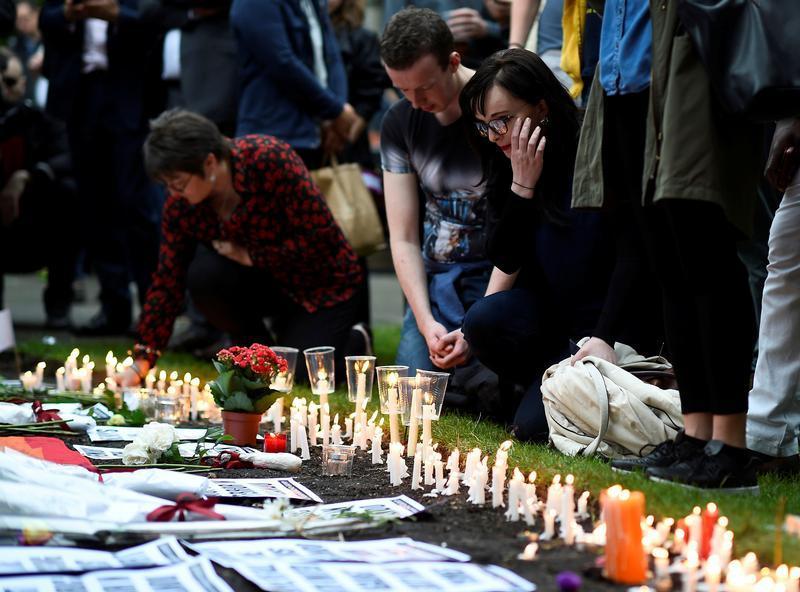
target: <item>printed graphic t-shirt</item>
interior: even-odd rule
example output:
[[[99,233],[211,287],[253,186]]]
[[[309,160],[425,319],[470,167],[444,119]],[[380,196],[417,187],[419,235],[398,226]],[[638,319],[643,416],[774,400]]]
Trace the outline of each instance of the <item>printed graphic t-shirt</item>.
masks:
[[[400,174],[415,173],[425,198],[425,209],[423,221],[422,254],[425,260],[440,263],[463,263],[487,260],[485,245],[485,221],[487,204],[485,186],[481,183],[482,173],[480,159],[471,147],[461,119],[447,126],[440,125],[434,114],[413,108],[405,98],[390,107],[383,121],[381,135],[381,148],[382,166],[385,171]]]

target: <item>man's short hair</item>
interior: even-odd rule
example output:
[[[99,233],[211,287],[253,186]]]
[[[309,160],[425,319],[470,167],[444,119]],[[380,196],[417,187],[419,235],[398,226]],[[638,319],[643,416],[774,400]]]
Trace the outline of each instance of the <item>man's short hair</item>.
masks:
[[[429,54],[433,55],[443,70],[448,67],[451,54],[454,50],[454,39],[449,27],[439,14],[427,8],[408,7],[398,12],[390,19],[385,28],[380,43],[381,58],[387,67],[397,70],[404,70],[409,68],[421,58]]]
[[[204,177],[204,164],[208,154],[214,154],[219,160],[227,160],[230,148],[228,142],[214,123],[201,115],[182,109],[173,109],[166,111],[150,122],[150,132],[143,147],[146,172],[152,179],[162,179],[177,173],[184,172]]]

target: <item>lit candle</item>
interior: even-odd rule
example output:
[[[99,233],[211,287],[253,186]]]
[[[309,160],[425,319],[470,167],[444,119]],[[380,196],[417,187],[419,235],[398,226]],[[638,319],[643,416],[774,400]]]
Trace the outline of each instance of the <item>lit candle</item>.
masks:
[[[81,384],[81,390],[86,393],[91,392],[92,380],[92,372],[93,364],[91,363],[86,365],[80,369],[81,375],[80,374]]]
[[[36,388],[42,388],[43,384],[44,376],[44,371],[46,367],[46,362],[39,362],[36,367]]]
[[[519,521],[519,506],[520,502],[524,502],[526,491],[524,477],[518,467],[514,469],[512,478],[509,482],[508,491],[508,508],[505,514],[507,521]]]
[[[687,556],[684,566],[683,589],[684,592],[693,592],[696,590],[697,576],[697,572],[699,565],[699,556],[697,552],[697,546],[693,540],[690,540],[688,545]]]
[[[552,510],[558,513],[561,508],[561,501],[562,487],[560,482],[561,478],[561,474],[556,474],[553,478],[551,485],[547,488],[547,496],[545,504],[546,510]]]
[[[415,456],[418,439],[418,424],[421,418],[421,403],[422,392],[418,385],[418,376],[416,382],[417,386],[412,391],[412,399],[409,414],[409,426],[407,447],[409,456]]]
[[[106,377],[113,377],[115,373],[117,364],[117,360],[113,354],[112,350],[109,350],[105,358],[105,363]]]
[[[561,495],[561,505],[560,514],[561,530],[562,536],[567,544],[571,544],[574,540],[574,534],[572,526],[574,518],[574,475],[568,474],[565,480]]]
[[[322,430],[322,446],[330,444],[330,424],[329,405],[330,404],[326,403],[321,406]]]
[[[474,504],[481,505],[485,504],[485,492],[488,479],[488,457],[484,457],[482,461],[478,466],[473,477],[474,487],[471,497]]]
[[[199,410],[198,406],[200,401],[200,392],[199,387],[200,383],[200,379],[196,377],[191,379],[190,386],[190,419],[193,421],[197,421],[199,416]],[[149,373],[146,377],[146,381],[150,377]]]
[[[658,547],[653,549],[652,554],[654,562],[656,586],[659,587],[659,582],[670,579],[669,572],[669,552],[664,547]]]
[[[388,374],[387,381],[388,386],[387,393],[387,404],[390,423],[390,443],[395,444],[400,442],[398,418],[399,409],[398,408],[398,391],[396,387],[398,378],[398,374],[393,372]]]
[[[287,438],[285,434],[281,434],[269,433],[264,436],[264,452],[276,453],[279,452],[286,452],[286,444]]]
[[[800,589],[800,567],[792,567],[789,571],[789,579],[788,583],[786,587],[786,592],[798,592]]]
[[[357,383],[356,387],[356,398],[355,409],[356,417],[359,417],[363,413],[365,405],[366,387],[366,374],[370,369],[370,360],[365,360],[361,362],[355,362],[354,367],[357,374],[356,379]]]
[[[36,377],[31,371],[27,371],[20,376],[20,380],[22,384],[24,390],[28,392],[33,392],[36,385]]]
[[[492,507],[504,507],[504,499],[503,499],[505,487],[506,471],[506,467],[497,466],[497,464],[492,467],[492,483],[491,487],[492,493]]]
[[[432,444],[432,420],[436,418],[435,407],[432,403],[428,403],[428,401],[432,401],[432,396],[427,392],[422,400],[426,403],[422,405],[422,414],[423,426],[422,439],[424,450]]]
[[[697,506],[693,508],[692,513],[684,518],[684,521],[688,530],[688,538],[687,542],[694,542],[697,546],[698,550],[700,549],[702,537],[702,527],[701,508]]]
[[[721,574],[721,568],[719,558],[717,555],[710,555],[706,561],[704,567],[704,578],[708,591],[709,592],[717,592],[719,586]]]
[[[159,378],[157,382],[157,388],[160,393],[163,393],[166,387],[166,380],[167,376],[166,371],[162,370],[159,374]]]
[[[640,492],[624,490],[618,485],[604,491],[601,500],[606,528],[605,565],[608,578],[615,582],[634,585],[642,583],[646,576],[646,559],[643,551],[641,522],[644,511],[644,495]]]
[[[318,405],[312,401],[308,406],[308,432],[310,440],[310,445],[316,446],[316,442],[318,422],[318,413],[317,415]]]
[[[702,513],[701,522],[700,558],[704,560],[708,558],[711,552],[712,542],[715,526],[719,517],[719,513],[717,505],[713,502],[707,504],[706,510]]]
[[[299,439],[297,433],[298,422],[296,417],[296,413],[293,409],[290,416],[290,447],[289,452],[294,453],[298,449],[299,445]]]
[[[414,456],[412,475],[411,485],[411,489],[414,490],[422,489],[421,483],[422,469],[422,455],[418,454]]]
[[[671,549],[674,554],[683,554],[684,552],[686,540],[686,534],[684,528],[676,528],[675,530],[672,544]]]
[[[390,443],[390,453],[391,457],[390,474],[391,483],[394,487],[402,484],[402,480],[408,473],[403,457],[402,459],[403,445],[399,442],[397,443]]]
[[[57,391],[62,392],[66,391],[65,381],[65,377],[66,369],[63,367],[59,367],[56,372],[56,385]]]
[[[297,432],[301,453],[301,460],[309,460],[310,458],[309,444],[308,439],[306,435],[306,429],[304,425],[300,422],[297,427]]]
[[[745,574],[754,574],[758,572],[759,568],[759,565],[756,554],[752,552],[748,552],[745,556],[742,561],[742,567]]]
[[[530,485],[524,485],[523,496],[521,500],[523,511],[523,518],[527,525],[533,526],[535,519],[535,486],[532,482]],[[533,498],[531,495],[531,490],[533,490]],[[535,482],[535,477],[533,473],[534,479]]]
[[[341,428],[338,422],[338,414],[336,415],[334,423],[331,428],[331,440],[334,445],[341,445],[342,443],[341,432]]]
[[[381,445],[382,437],[382,430],[378,427],[375,431],[372,440],[371,452],[372,456],[372,464],[383,464],[382,455],[382,449]]]

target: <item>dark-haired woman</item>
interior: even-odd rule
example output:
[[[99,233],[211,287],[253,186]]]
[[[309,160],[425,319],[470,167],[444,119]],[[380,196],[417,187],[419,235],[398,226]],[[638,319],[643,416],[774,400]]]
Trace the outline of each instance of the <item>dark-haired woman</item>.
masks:
[[[153,121],[144,148],[147,173],[164,183],[170,193],[163,210],[159,263],[146,297],[138,329],[139,340],[134,350],[135,363],[124,382],[136,383],[154,363],[169,339],[187,287],[196,306],[215,327],[229,334],[236,344],[273,341],[262,319],[271,319],[271,331],[282,345],[304,348],[320,345],[335,345],[338,354],[347,353],[351,329],[356,322],[359,298],[363,297],[363,272],[302,161],[286,143],[271,136],[253,135],[229,140],[223,137],[212,122],[191,112],[172,109]]]
[[[539,57],[525,50],[513,49],[494,54],[483,63],[460,94],[462,112],[474,116],[475,134],[486,138],[478,143],[487,182],[490,208],[487,252],[495,267],[486,296],[468,311],[463,328],[464,343],[459,334],[453,336],[453,352],[466,347],[504,380],[528,387],[514,418],[514,432],[520,439],[541,440],[548,435],[539,389],[541,374],[550,365],[571,355],[570,343],[582,337],[602,335],[610,345],[618,340],[637,345],[640,340],[624,327],[616,306],[616,295],[606,293],[617,258],[616,245],[605,214],[569,210],[571,186],[579,129],[576,107],[567,92]],[[626,319],[638,316],[626,309]]]

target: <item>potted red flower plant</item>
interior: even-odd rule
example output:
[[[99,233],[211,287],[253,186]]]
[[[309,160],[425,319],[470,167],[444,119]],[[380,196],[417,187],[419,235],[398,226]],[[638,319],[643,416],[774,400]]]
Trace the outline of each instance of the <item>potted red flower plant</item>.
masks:
[[[262,415],[271,404],[275,396],[269,388],[272,377],[287,370],[287,363],[285,359],[275,354],[269,347],[259,344],[254,344],[249,347],[234,347],[220,350],[216,355],[213,363],[219,374],[218,378],[210,383],[210,389],[216,403],[222,410],[224,433],[233,436],[232,444],[255,446]]]

